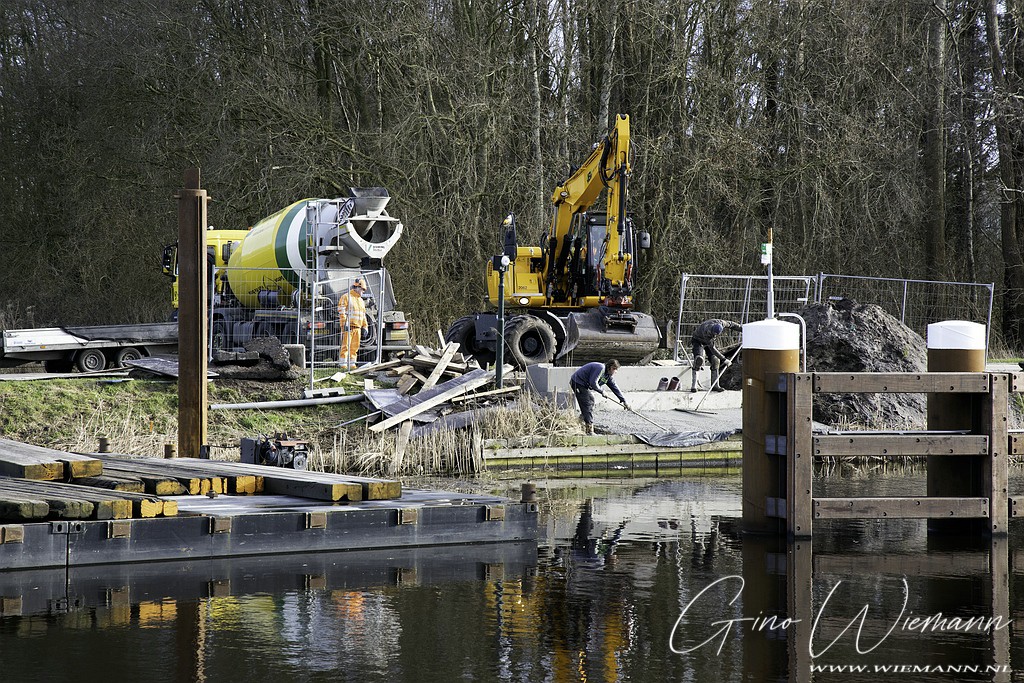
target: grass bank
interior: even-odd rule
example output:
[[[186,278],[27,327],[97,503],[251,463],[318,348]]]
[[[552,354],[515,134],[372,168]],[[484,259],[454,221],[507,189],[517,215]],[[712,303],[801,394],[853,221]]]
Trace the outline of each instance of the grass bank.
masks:
[[[523,438],[558,446],[565,435],[580,433],[574,413],[525,402],[515,407],[485,414],[470,429],[455,431],[442,429],[409,442],[400,456],[394,431],[379,435],[368,431],[362,422],[339,429],[338,424],[363,416],[367,410],[359,403],[343,403],[301,408],[266,410],[210,410],[208,421],[208,437],[214,459],[237,459],[240,438],[282,433],[311,442],[311,468],[342,472],[360,472],[392,476],[440,473],[467,475],[480,470],[478,443],[491,438]],[[168,380],[74,379],[0,382],[0,433],[3,437],[55,449],[86,452],[96,450],[100,436],[110,439],[111,451],[162,458],[165,444],[177,444],[177,384]],[[235,403],[297,399],[309,384],[304,380],[273,382],[218,380],[209,383],[209,403]],[[337,384],[350,393],[361,392],[361,381],[346,379]]]

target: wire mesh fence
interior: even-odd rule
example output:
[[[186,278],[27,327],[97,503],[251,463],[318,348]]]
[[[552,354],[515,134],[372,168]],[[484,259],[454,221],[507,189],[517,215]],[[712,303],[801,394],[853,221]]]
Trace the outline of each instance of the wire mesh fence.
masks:
[[[876,304],[924,337],[929,323],[945,320],[964,320],[981,323],[990,329],[995,284],[933,281],[836,275],[822,273],[815,276],[777,276],[773,278],[774,306],[775,313],[793,313],[807,304],[846,298],[862,304]],[[741,324],[764,318],[767,314],[767,276],[699,275],[684,273],[681,278],[674,358],[677,362],[686,353],[685,348],[692,332],[702,321],[714,318],[734,321]],[[738,341],[738,334],[725,332],[722,339],[723,347]]]
[[[215,269],[211,279],[211,298],[209,311],[210,351],[241,351],[250,340],[265,337],[275,337],[283,344],[304,346],[308,368],[312,371],[319,367],[338,367],[343,330],[339,322],[338,301],[349,290],[356,277],[361,278],[369,285],[363,295],[367,324],[360,334],[359,362],[375,362],[381,359],[382,317],[378,311],[378,302],[386,300],[388,279],[383,269],[364,273],[355,272],[331,279],[317,280],[300,273],[270,268],[233,268],[223,267]]]
[[[990,328],[995,284],[934,281],[819,274],[819,302],[847,298],[862,304],[877,304],[920,335],[925,336],[928,324],[945,320],[962,320],[984,324]]]
[[[704,320],[717,319],[729,320],[742,324],[765,317],[767,310],[767,276],[717,275],[697,275],[684,273],[681,278],[674,358],[677,362],[681,355],[686,356],[685,348],[695,328]],[[817,279],[812,276],[778,276],[773,278],[774,304],[776,312],[792,312],[816,299]],[[738,333],[726,331],[721,338],[723,347],[739,342]]]

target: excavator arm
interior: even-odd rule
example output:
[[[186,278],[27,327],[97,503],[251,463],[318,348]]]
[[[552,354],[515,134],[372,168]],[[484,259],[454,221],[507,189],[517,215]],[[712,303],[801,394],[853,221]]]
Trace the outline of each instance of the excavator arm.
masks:
[[[629,154],[630,148],[629,115],[618,115],[608,135],[595,145],[590,155],[568,179],[554,190],[552,197],[555,212],[544,242],[546,248],[545,271],[545,290],[546,306],[567,305],[573,307],[589,307],[611,303],[607,298],[612,297],[617,305],[628,305],[631,292],[632,255],[626,211],[627,184],[630,173]],[[606,193],[605,227],[603,240],[595,244],[598,232],[587,234],[593,221],[584,220],[604,189]],[[582,286],[588,280],[592,287]]]

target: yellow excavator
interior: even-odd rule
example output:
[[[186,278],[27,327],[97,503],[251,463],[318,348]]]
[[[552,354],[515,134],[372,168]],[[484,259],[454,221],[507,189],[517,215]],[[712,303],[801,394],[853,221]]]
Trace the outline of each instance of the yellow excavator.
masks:
[[[519,246],[514,214],[505,218],[504,252],[487,263],[487,279],[490,304],[510,309],[504,327],[505,360],[521,367],[569,357],[574,364],[615,358],[624,363],[647,363],[658,348],[666,348],[665,326],[659,326],[651,316],[633,310],[633,290],[636,273],[636,251],[650,247],[650,234],[636,231],[627,210],[627,186],[630,173],[630,139],[628,115],[618,115],[609,133],[594,146],[589,158],[553,191],[554,217],[539,246]],[[446,334],[446,340],[460,343],[462,350],[484,363],[494,361],[498,342],[498,313],[474,313],[456,320]],[[593,210],[603,192],[606,200],[603,210]]]

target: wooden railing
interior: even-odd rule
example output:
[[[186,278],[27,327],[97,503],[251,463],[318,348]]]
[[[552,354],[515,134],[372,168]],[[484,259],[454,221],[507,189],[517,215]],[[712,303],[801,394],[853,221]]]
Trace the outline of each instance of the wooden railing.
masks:
[[[783,471],[781,497],[767,496],[767,516],[784,519],[789,537],[810,537],[814,520],[865,518],[924,518],[932,520],[978,519],[985,532],[995,535],[1005,534],[1010,515],[1024,514],[1024,497],[1008,496],[1008,457],[1011,452],[1024,451],[1024,440],[1007,434],[1008,398],[1010,391],[1018,391],[1024,377],[1018,373],[787,373],[767,376],[765,393],[775,393],[779,402],[777,433],[765,435],[765,457],[780,458]],[[930,395],[969,394],[968,409],[954,416],[955,428],[935,427],[925,431],[816,433],[812,429],[813,400],[816,395],[834,393],[921,393]],[[891,458],[928,456],[928,466],[947,478],[957,479],[956,488],[966,495],[935,496],[823,498],[814,495],[813,476],[814,457],[842,458],[869,456]],[[948,469],[939,459],[956,459]]]

